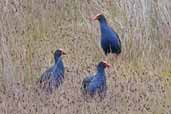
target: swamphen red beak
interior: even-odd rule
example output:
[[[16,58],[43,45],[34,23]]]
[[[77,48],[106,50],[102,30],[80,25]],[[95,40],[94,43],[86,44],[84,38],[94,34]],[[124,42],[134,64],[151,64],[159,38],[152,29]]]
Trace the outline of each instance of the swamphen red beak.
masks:
[[[102,15],[102,13],[98,13],[98,14],[92,17],[89,18],[93,20],[98,20],[100,15]]]
[[[103,60],[105,61],[102,61],[106,66],[108,68],[112,67],[112,65],[108,63],[106,62],[108,61]]]
[[[66,51],[65,53],[64,49],[60,48],[59,50],[61,51],[63,55],[66,55]]]

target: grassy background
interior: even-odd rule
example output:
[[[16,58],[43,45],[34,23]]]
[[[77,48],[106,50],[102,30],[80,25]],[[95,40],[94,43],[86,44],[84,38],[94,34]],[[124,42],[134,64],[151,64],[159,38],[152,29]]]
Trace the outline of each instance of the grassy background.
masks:
[[[88,0],[15,0],[0,0],[0,44],[1,48],[0,53],[0,57],[1,61],[0,66],[0,114],[45,114],[49,113],[74,114],[128,114],[171,114],[171,24],[171,0],[128,0],[96,0],[92,1]],[[117,61],[113,59],[111,54],[108,57],[108,61],[112,64],[112,68],[107,69],[107,76],[108,90],[107,97],[101,102],[94,102],[89,103],[85,102],[81,96],[80,89],[80,84],[84,77],[95,72],[95,65],[105,57],[99,44],[100,40],[99,22],[92,22],[87,17],[93,16],[101,11],[106,17],[109,23],[118,33],[122,42],[122,53]],[[53,95],[47,96],[36,91],[36,81],[45,70],[54,63],[53,54],[56,49],[61,47],[66,50],[67,55],[63,56],[65,65],[65,82]]]

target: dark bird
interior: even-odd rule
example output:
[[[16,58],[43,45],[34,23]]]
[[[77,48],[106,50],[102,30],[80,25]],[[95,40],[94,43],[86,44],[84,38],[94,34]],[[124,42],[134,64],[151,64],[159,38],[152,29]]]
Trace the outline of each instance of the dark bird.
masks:
[[[97,14],[97,15],[91,18],[91,19],[96,20],[98,20],[100,24],[101,36],[101,47],[102,47],[104,52],[106,56],[110,53],[115,54],[113,55],[117,55],[121,53],[121,42],[118,34],[109,26],[105,17],[103,14]]]
[[[81,88],[83,95],[87,96],[87,95],[92,97],[97,93],[102,99],[106,94],[107,87],[106,84],[106,79],[105,68],[108,67],[112,66],[105,61],[101,61],[97,66],[97,69],[96,74],[85,78],[82,83],[82,87]]]
[[[42,74],[40,80],[39,80],[41,87],[47,91],[49,94],[49,92],[52,93],[53,89],[57,88],[63,83],[64,75],[64,66],[61,55],[64,55],[65,54],[64,50],[60,48],[61,49],[56,50],[54,54],[55,64],[47,70]]]

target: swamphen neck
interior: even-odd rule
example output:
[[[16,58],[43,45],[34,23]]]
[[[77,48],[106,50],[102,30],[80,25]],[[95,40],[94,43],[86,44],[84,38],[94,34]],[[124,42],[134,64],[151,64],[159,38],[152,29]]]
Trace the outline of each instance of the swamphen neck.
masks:
[[[98,18],[98,20],[100,25],[101,33],[104,31],[105,27],[105,26],[109,25],[107,23],[107,21],[104,15],[100,15]]]
[[[101,62],[97,65],[97,73],[104,73],[105,69],[105,65]]]
[[[60,51],[58,50],[57,50],[54,55],[55,63],[56,64],[61,56],[62,55]]]

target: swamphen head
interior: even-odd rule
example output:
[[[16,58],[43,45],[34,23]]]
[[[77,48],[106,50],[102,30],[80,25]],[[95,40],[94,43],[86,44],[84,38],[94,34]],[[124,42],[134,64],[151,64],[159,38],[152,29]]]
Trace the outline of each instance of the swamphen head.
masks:
[[[91,19],[96,20],[100,21],[98,22],[103,22],[107,23],[105,16],[101,13],[98,14],[91,18]]]
[[[99,62],[99,64],[97,66],[97,71],[100,72],[104,71],[105,68],[110,68],[111,66],[112,65],[106,62],[108,61],[103,61]]]
[[[55,62],[57,62],[58,58],[62,56],[60,55],[65,55],[66,54],[64,50],[65,49],[60,48],[55,51],[54,56]]]

